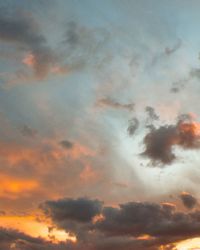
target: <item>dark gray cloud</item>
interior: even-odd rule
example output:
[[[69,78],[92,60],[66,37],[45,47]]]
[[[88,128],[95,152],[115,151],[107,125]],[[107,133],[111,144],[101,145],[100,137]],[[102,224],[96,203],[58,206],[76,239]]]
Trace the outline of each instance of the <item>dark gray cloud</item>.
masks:
[[[197,204],[197,199],[195,197],[188,193],[184,192],[180,194],[180,198],[185,207],[189,209],[193,209]]]
[[[156,120],[159,120],[159,117],[156,113],[154,108],[150,106],[147,106],[145,109],[146,112],[148,116],[147,121],[147,123],[151,123]]]
[[[176,140],[177,135],[177,131],[175,126],[172,125],[168,126],[162,126],[156,129],[157,128],[152,127],[150,128],[150,132],[144,137],[145,151],[141,155],[149,157],[154,165],[160,162],[164,164],[170,164],[175,159],[175,155],[172,151],[172,147],[175,143],[172,141]]]
[[[108,206],[103,206],[101,201],[95,200],[90,200],[83,198],[77,199],[66,199],[55,201],[48,201],[43,204],[42,209],[48,214],[57,226],[66,230],[74,232],[75,234],[83,230],[82,234],[84,234],[86,238],[79,238],[76,247],[84,249],[110,250],[119,249],[127,249],[158,250],[161,245],[166,246],[166,249],[174,249],[174,244],[172,243],[179,241],[198,236],[200,232],[200,211],[189,212],[187,213],[177,210],[175,205],[168,203],[158,204],[160,203],[140,202],[127,202],[114,207]],[[97,205],[98,209],[88,215],[84,208],[92,207]],[[72,231],[71,222],[74,221],[74,227],[76,231]],[[141,237],[148,234],[148,238],[144,239]],[[87,202],[87,206],[83,208],[83,203]],[[100,213],[100,217],[96,218],[96,217],[94,217]],[[71,212],[73,207],[75,212]],[[65,223],[61,223],[61,221],[65,221]]]
[[[115,109],[123,109],[129,111],[133,111],[135,106],[135,105],[136,104],[132,103],[123,104],[108,97],[107,98],[103,98],[97,101],[96,105],[99,107],[107,107]]]
[[[76,199],[66,198],[67,199],[63,199],[55,201],[46,201],[42,206],[43,210],[44,210],[46,215],[50,216],[53,220],[59,222],[59,221],[68,220],[85,223],[87,222],[91,222],[92,218],[97,215],[101,213],[102,206],[102,202],[101,202],[97,200],[92,200],[85,198],[80,198]]]
[[[9,229],[1,228],[0,229],[0,242],[9,242],[14,241],[18,239],[24,240],[34,243],[41,243],[44,242],[40,239],[34,238],[24,234],[25,233],[22,233],[18,231]]]
[[[185,121],[186,115],[182,116],[182,120],[180,120],[174,125],[167,125],[156,128],[153,126],[149,126],[150,132],[144,137],[145,151],[141,154],[151,159],[154,166],[159,163],[166,164],[171,164],[176,158],[176,157],[173,151],[173,146],[178,146],[184,149],[196,149],[200,148],[200,136],[196,128],[198,125],[191,121]]]
[[[43,240],[44,239],[39,238],[35,238],[27,235],[21,232],[14,230],[4,228],[0,228],[0,250],[8,250],[12,249],[19,250],[56,250],[54,249],[61,250],[70,249],[70,244],[64,242],[59,244],[55,244],[51,242]]]
[[[0,9],[0,39],[2,42],[14,44],[23,50],[27,51],[32,58],[31,65],[33,68],[35,76],[40,79],[45,77],[50,70],[50,66],[56,62],[56,58],[54,54],[47,44],[46,38],[41,34],[37,23],[31,16],[23,13],[14,11],[12,13],[8,12],[7,13],[4,9]]]
[[[131,118],[133,119],[129,120],[129,125],[127,129],[128,134],[131,136],[135,134],[135,132],[139,126],[139,122],[137,118]]]
[[[58,143],[64,148],[67,149],[72,149],[74,145],[73,142],[72,142],[68,140],[63,140]]]

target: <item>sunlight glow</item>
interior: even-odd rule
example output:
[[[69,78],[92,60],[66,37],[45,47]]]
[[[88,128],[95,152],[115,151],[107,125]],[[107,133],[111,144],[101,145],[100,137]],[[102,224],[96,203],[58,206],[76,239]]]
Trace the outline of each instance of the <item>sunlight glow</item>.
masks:
[[[56,228],[51,225],[49,225],[44,222],[37,221],[35,217],[33,216],[0,216],[0,227],[2,227],[11,228],[25,233],[33,237],[41,237],[45,239],[54,243],[64,242],[67,241],[71,241],[75,243],[77,240],[75,235],[72,235],[62,230]]]
[[[194,239],[189,239],[181,242],[176,245],[177,250],[200,250],[200,238],[192,238]]]

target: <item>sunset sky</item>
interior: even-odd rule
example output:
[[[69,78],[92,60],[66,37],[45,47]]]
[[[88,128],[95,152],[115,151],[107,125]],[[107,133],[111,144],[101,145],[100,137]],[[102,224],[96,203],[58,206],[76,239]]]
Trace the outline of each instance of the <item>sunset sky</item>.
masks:
[[[200,59],[200,0],[0,0],[0,250],[200,250]]]

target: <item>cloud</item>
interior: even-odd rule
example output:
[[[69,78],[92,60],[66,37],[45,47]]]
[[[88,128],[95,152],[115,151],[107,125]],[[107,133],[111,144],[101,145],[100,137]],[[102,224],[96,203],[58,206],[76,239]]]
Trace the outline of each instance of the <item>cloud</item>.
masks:
[[[1,173],[0,176],[1,185],[0,188],[0,197],[3,198],[1,197],[12,199],[16,199],[19,197],[27,197],[32,193],[38,190],[39,186],[39,184],[36,180],[28,178],[20,178],[14,177]]]
[[[101,202],[97,200],[92,200],[85,198],[80,198],[76,199],[66,198],[67,199],[63,199],[55,201],[46,201],[42,206],[43,210],[44,210],[46,215],[50,216],[53,220],[58,222],[61,221],[66,220],[80,222],[86,223],[87,222],[91,222],[94,216],[100,214],[102,206],[102,202]]]
[[[15,12],[11,14],[1,9],[0,12],[0,40],[3,42],[13,44],[17,46],[21,46],[23,50],[27,51],[27,56],[23,59],[23,63],[32,68],[36,77],[39,79],[43,79],[47,75],[49,71],[51,66],[56,62],[56,57],[52,51],[47,44],[46,38],[41,34],[37,22],[29,15],[25,14],[21,12]]]
[[[184,79],[182,79],[178,81],[172,83],[172,85],[170,89],[170,92],[173,93],[177,93],[183,90],[190,79],[190,77]]]
[[[59,143],[62,147],[66,149],[70,149],[73,148],[74,144],[71,142],[67,140],[63,140],[59,142]]]
[[[164,164],[170,164],[175,159],[175,155],[172,151],[172,145],[176,144],[175,143],[174,140],[176,140],[177,134],[176,127],[172,125],[168,126],[162,126],[156,129],[157,128],[152,127],[150,128],[150,132],[144,137],[145,151],[141,155],[146,156],[152,159],[153,164],[160,162]]]
[[[67,29],[65,35],[64,43],[70,44],[69,45],[74,47],[80,43],[81,37],[80,35],[81,31],[80,31],[78,26],[77,23],[73,22],[69,22],[67,26]]]
[[[19,231],[5,228],[0,228],[0,250],[12,250],[10,249],[19,250],[61,250],[70,249],[70,243],[68,244],[67,242],[55,244],[50,241],[47,241],[41,238],[37,237],[32,237],[26,234]]]
[[[128,134],[131,136],[135,134],[135,132],[139,126],[139,122],[137,118],[131,118],[133,119],[129,120],[129,125],[127,129]]]
[[[83,198],[73,199],[68,198],[65,199],[43,203],[41,207],[47,216],[48,215],[59,228],[62,228],[75,234],[84,235],[84,238],[78,238],[76,245],[77,248],[88,249],[108,250],[117,249],[135,249],[158,250],[162,244],[163,249],[174,249],[176,242],[198,236],[200,231],[200,211],[189,212],[187,213],[177,210],[176,206],[169,203],[135,202],[135,201],[123,203],[118,206],[105,206],[101,201]]]
[[[110,98],[103,98],[99,100],[98,100],[96,104],[99,107],[103,107],[101,108],[106,107],[116,109],[123,109],[129,111],[133,111],[134,109],[135,104],[133,103],[131,103],[123,104]]]
[[[184,192],[180,194],[180,197],[182,202],[185,207],[189,209],[193,209],[197,204],[197,201],[195,197],[188,193]]]
[[[34,245],[36,244],[38,245],[44,243],[44,241],[43,240],[39,238],[35,238],[27,235],[21,232],[15,230],[3,228],[0,228],[0,249],[4,249],[2,248],[3,246],[5,250],[13,249],[11,247],[12,245],[15,250],[14,245],[21,242],[22,244],[22,242],[26,244],[27,243]]]
[[[27,125],[23,125],[23,126],[20,131],[21,131],[21,134],[26,137],[34,138],[37,134],[37,131],[36,130],[31,128]]]
[[[152,122],[151,123],[154,121],[159,119],[159,117],[156,113],[153,107],[149,106],[146,106],[145,110],[148,116],[148,122]]]
[[[105,46],[109,43],[110,33],[104,28],[96,27],[94,28],[88,27],[74,21],[71,21],[67,23],[66,29],[63,36],[63,41],[62,45],[64,45],[64,51],[67,62],[71,65],[71,63],[75,67],[80,69],[84,68],[88,66],[98,70],[105,66],[107,67],[108,62],[112,58],[110,50]]]
[[[171,164],[176,158],[176,157],[173,151],[173,146],[178,146],[183,149],[196,149],[200,148],[200,125],[198,122],[190,121],[180,120],[174,125],[164,125],[157,128],[153,126],[149,126],[150,132],[144,137],[145,151],[141,154],[151,159],[154,165],[159,163],[166,164]]]

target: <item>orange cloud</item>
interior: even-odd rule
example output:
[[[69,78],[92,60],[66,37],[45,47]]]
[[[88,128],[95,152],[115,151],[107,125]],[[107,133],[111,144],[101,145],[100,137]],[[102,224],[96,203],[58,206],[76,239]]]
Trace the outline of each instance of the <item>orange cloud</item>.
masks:
[[[0,189],[0,197],[4,197],[14,199],[18,197],[18,196],[27,195],[27,193],[37,189],[39,185],[37,181],[29,179],[22,179],[16,178],[6,175],[0,175],[0,184],[1,182]]]
[[[94,171],[90,165],[86,165],[80,175],[80,178],[84,181],[94,181],[98,179],[98,173]]]
[[[43,238],[48,241],[52,241],[50,242],[55,243],[63,242],[68,240],[74,242],[76,242],[76,236],[72,235],[71,235],[63,230],[58,229],[53,226],[50,222],[38,221],[36,217],[33,215],[21,216],[17,216],[8,215],[4,216],[0,216],[0,227],[8,228],[10,229],[14,229],[22,232],[33,237],[39,237]]]
[[[32,66],[33,68],[36,63],[36,60],[34,55],[32,53],[28,53],[24,58],[22,61],[24,64],[32,68]]]

